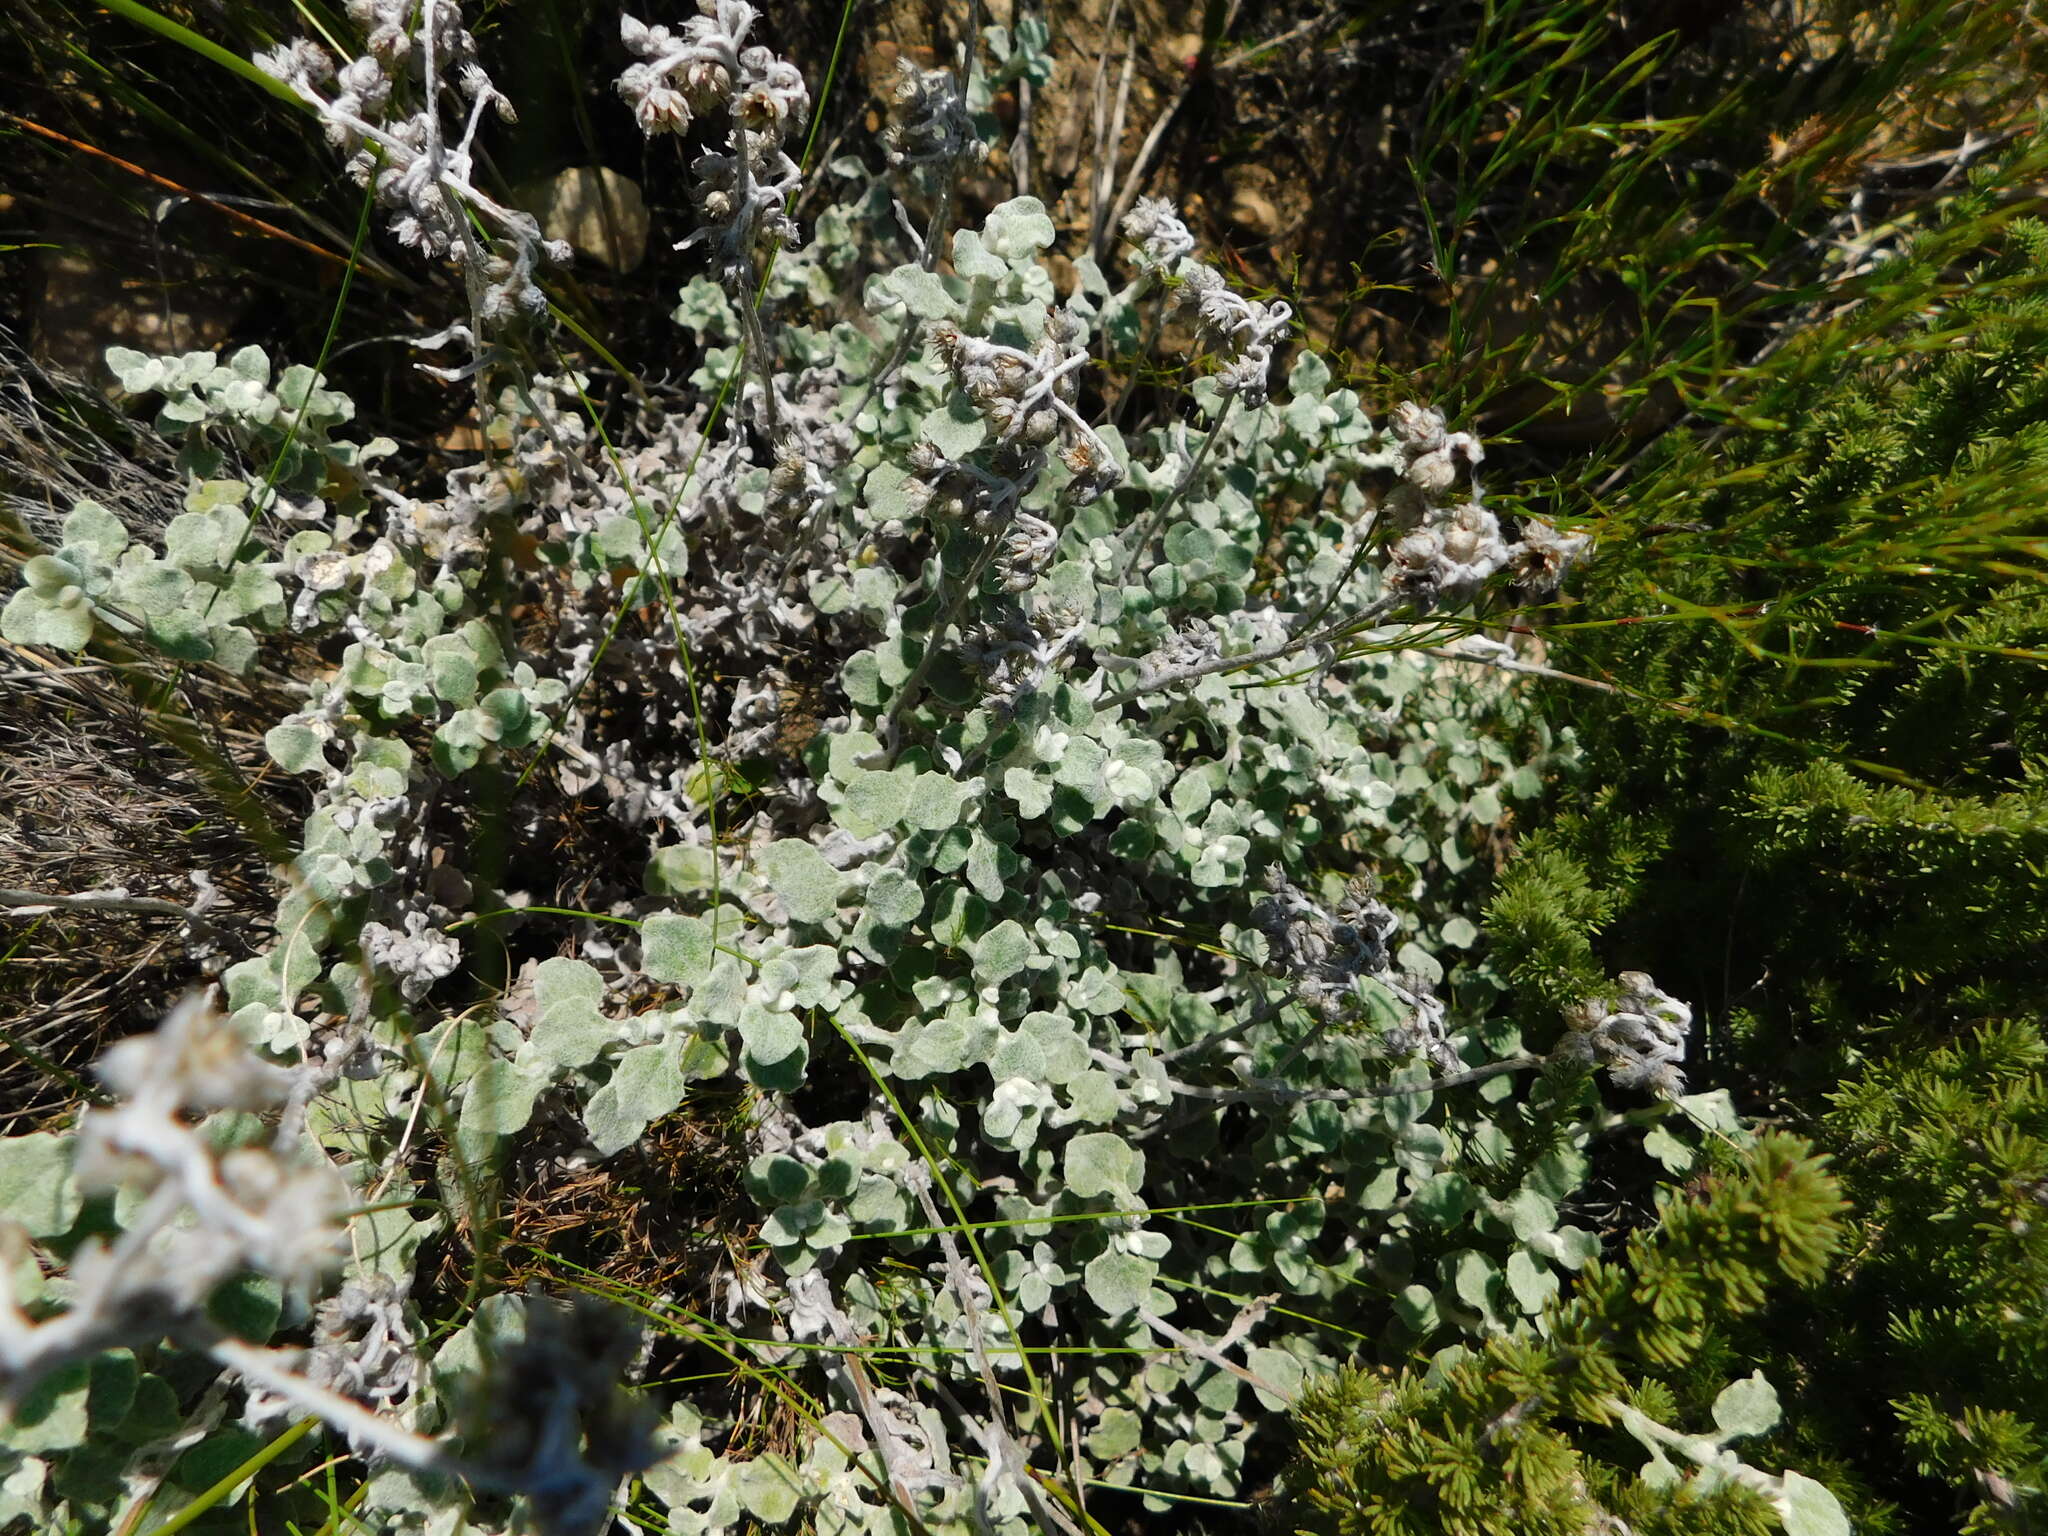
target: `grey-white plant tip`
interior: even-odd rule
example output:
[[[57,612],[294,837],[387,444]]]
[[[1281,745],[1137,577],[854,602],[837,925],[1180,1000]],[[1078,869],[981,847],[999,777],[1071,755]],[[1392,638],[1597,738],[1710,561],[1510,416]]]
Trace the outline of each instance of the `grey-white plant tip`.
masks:
[[[532,215],[499,203],[476,187],[476,136],[486,113],[508,124],[517,118],[512,106],[477,63],[475,39],[462,24],[460,0],[349,0],[348,13],[365,34],[365,53],[337,67],[321,46],[302,38],[255,56],[256,65],[291,88],[321,119],[331,142],[348,156],[347,171],[360,184],[371,185],[397,239],[430,257],[450,259],[463,272],[479,314],[493,321],[545,311],[547,299],[534,280],[540,262],[566,263],[572,254],[564,242],[546,240]],[[443,109],[453,108],[460,133],[451,143]],[[489,233],[480,237],[468,222],[473,212]]]
[[[1691,1007],[1662,991],[1647,973],[1631,971],[1619,975],[1617,997],[1586,999],[1567,1012],[1568,1031],[1553,1053],[1560,1059],[1606,1068],[1618,1087],[1645,1090],[1671,1100],[1683,1094],[1686,1082],[1681,1068],[1692,1023]]]
[[[222,1152],[202,1138],[192,1122],[215,1110],[255,1114],[282,1109],[295,1091],[299,1073],[259,1060],[206,998],[196,993],[175,1006],[155,1031],[120,1042],[103,1056],[96,1070],[116,1100],[87,1109],[79,1122],[71,1175],[84,1193],[128,1191],[139,1203],[117,1239],[90,1238],[70,1258],[71,1294],[63,1310],[31,1322],[10,1292],[0,1300],[0,1404],[18,1405],[55,1369],[110,1348],[151,1344],[167,1333],[189,1333],[203,1343],[212,1330],[204,1311],[216,1286],[248,1270],[270,1276],[290,1294],[305,1295],[337,1261],[347,1188],[322,1153],[305,1143],[242,1146]],[[0,1287],[11,1286],[11,1270],[0,1266]]]

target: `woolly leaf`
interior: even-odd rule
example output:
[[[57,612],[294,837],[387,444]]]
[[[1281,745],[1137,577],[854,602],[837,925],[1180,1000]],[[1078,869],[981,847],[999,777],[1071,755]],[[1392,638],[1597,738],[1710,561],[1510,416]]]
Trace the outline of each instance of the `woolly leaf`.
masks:
[[[323,740],[314,730],[303,724],[285,723],[272,728],[265,736],[265,746],[271,757],[289,773],[305,772],[324,763]]]
[[[917,516],[922,504],[918,481],[899,464],[883,463],[871,470],[864,481],[862,495],[865,520],[874,525],[911,519]]]
[[[80,1208],[80,1194],[71,1174],[72,1138],[47,1131],[0,1139],[0,1217],[18,1223],[33,1238],[53,1237],[68,1231]]]
[[[661,896],[680,897],[711,889],[715,881],[716,859],[709,849],[692,845],[674,845],[657,850],[648,860],[642,879],[650,893]]]
[[[944,319],[956,313],[956,305],[939,275],[912,265],[907,265],[868,279],[865,305],[871,313],[882,313],[899,305],[919,320]]]
[[[953,390],[944,406],[925,415],[920,424],[921,435],[949,459],[963,459],[980,447],[987,437],[987,425],[980,413],[962,392]]]
[[[1000,1082],[1014,1077],[1038,1082],[1046,1081],[1047,1061],[1045,1052],[1035,1036],[1021,1032],[1005,1037],[987,1063],[993,1081]]]
[[[1491,1260],[1477,1250],[1465,1249],[1446,1256],[1441,1263],[1441,1267],[1457,1295],[1467,1305],[1482,1312],[1491,1312],[1490,1286],[1499,1272]]]
[[[1553,1272],[1535,1260],[1526,1251],[1516,1250],[1508,1259],[1505,1269],[1506,1279],[1510,1290],[1522,1311],[1532,1316],[1540,1315],[1544,1309],[1559,1293],[1559,1281]]]
[[[1788,1469],[1782,1476],[1783,1493],[1779,1501],[1781,1518],[1787,1536],[1851,1536],[1852,1526],[1835,1495],[1825,1485]]]
[[[1107,1195],[1131,1199],[1143,1186],[1145,1156],[1116,1134],[1103,1132],[1078,1135],[1068,1143],[1063,1156],[1067,1189],[1078,1198],[1088,1199]]]
[[[81,1360],[63,1366],[43,1378],[14,1405],[9,1419],[0,1429],[0,1445],[24,1455],[71,1449],[84,1443],[88,1430],[88,1402],[91,1385],[91,1363]]]
[[[1153,1260],[1112,1250],[1101,1254],[1086,1265],[1083,1274],[1083,1284],[1088,1295],[1105,1314],[1114,1317],[1133,1311],[1144,1304],[1159,1268]]]
[[[902,818],[910,827],[937,832],[949,828],[958,822],[969,787],[944,774],[926,773],[917,776],[909,786]]]
[[[1289,1406],[1298,1392],[1306,1375],[1305,1369],[1300,1361],[1284,1350],[1268,1347],[1260,1347],[1250,1350],[1246,1362],[1247,1368],[1256,1376],[1276,1388],[1278,1392],[1270,1392],[1262,1388],[1254,1388],[1258,1401],[1271,1412],[1281,1412]]]
[[[967,1065],[968,1033],[965,1025],[955,1019],[941,1019],[924,1028],[916,1040],[910,1064],[919,1070],[917,1075],[935,1075],[960,1071]]]
[[[1033,196],[1013,198],[993,209],[984,220],[982,234],[984,246],[992,253],[1013,264],[1030,260],[1040,251],[1050,247],[1056,239],[1056,230],[1042,202]]]
[[[495,1057],[481,1068],[468,1086],[458,1126],[466,1141],[516,1134],[528,1124],[543,1081],[517,1068],[509,1061]]]
[[[475,701],[479,686],[479,672],[476,659],[461,640],[453,636],[438,636],[426,642],[425,651],[431,687],[436,697],[445,702],[466,707]]]
[[[1716,1397],[1712,1410],[1713,1420],[1722,1437],[1729,1439],[1766,1433],[1778,1423],[1781,1417],[1780,1403],[1776,1391],[1760,1371],[1727,1387]]]
[[[775,1452],[766,1452],[740,1466],[737,1483],[740,1500],[754,1517],[770,1525],[783,1525],[795,1514],[801,1501],[802,1486],[796,1472],[784,1458]]]
[[[757,855],[757,867],[783,902],[793,922],[821,924],[835,916],[844,879],[811,844],[799,839],[782,839],[769,844]]]
[[[857,837],[871,837],[903,821],[908,801],[909,789],[905,774],[856,768],[847,780],[841,800],[834,810],[834,821]]]
[[[742,1010],[738,1026],[748,1057],[762,1065],[774,1065],[792,1056],[804,1047],[804,1029],[794,1015],[751,1004]]]
[[[1522,1242],[1532,1242],[1556,1229],[1558,1218],[1556,1206],[1549,1200],[1532,1190],[1524,1189],[1516,1192],[1506,1203],[1506,1214],[1515,1237]]]
[[[680,1063],[680,1040],[664,1040],[636,1046],[619,1057],[611,1077],[590,1099],[583,1117],[593,1145],[601,1155],[610,1156],[637,1140],[651,1123],[673,1112],[685,1097],[685,1082]]]
[[[125,346],[113,346],[106,349],[105,360],[109,369],[119,382],[122,389],[131,394],[139,395],[152,392],[160,386],[165,370],[163,362],[157,358]]]
[[[787,1204],[801,1199],[812,1183],[812,1173],[804,1163],[786,1154],[776,1153],[755,1157],[744,1176],[750,1193],[763,1204]]]
[[[111,594],[113,602],[121,608],[153,618],[161,618],[185,608],[193,599],[194,583],[190,575],[174,565],[152,558],[132,559],[123,561],[114,576]]]
[[[1427,1287],[1419,1284],[1409,1284],[1393,1300],[1394,1311],[1404,1324],[1419,1336],[1426,1337],[1440,1326],[1440,1319],[1434,1295]]]
[[[700,918],[671,913],[657,913],[646,919],[641,929],[642,969],[655,980],[694,987],[709,977],[714,959],[711,926]]]
[[[1644,1136],[1643,1151],[1658,1161],[1669,1173],[1684,1174],[1695,1161],[1695,1152],[1674,1136],[1666,1126],[1660,1124],[1652,1127]]]
[[[1050,808],[1054,786],[1050,780],[1031,770],[1022,768],[1006,769],[1003,780],[1004,793],[1016,804],[1019,814],[1028,820],[1043,817]]]
[[[1113,1461],[1138,1450],[1143,1442],[1145,1422],[1138,1414],[1127,1408],[1111,1407],[1104,1410],[1095,1428],[1087,1437],[1088,1450],[1097,1460],[1105,1462]]]
[[[40,646],[69,653],[80,651],[91,641],[94,630],[93,609],[76,587],[65,589],[74,596],[49,599],[27,587],[15,593],[0,614],[0,637],[14,644]]]
[[[974,948],[974,964],[976,980],[983,985],[997,984],[1022,970],[1032,957],[1034,947],[1022,926],[1014,920],[1006,920],[985,934]]]
[[[580,1067],[593,1060],[616,1035],[616,1028],[599,1009],[606,987],[596,970],[582,961],[557,956],[542,963],[535,973],[534,990],[539,1009],[530,1042],[535,1058],[556,1068]]]
[[[112,566],[130,542],[128,529],[118,516],[92,499],[78,500],[62,525],[64,547],[88,551],[102,566]]]
[[[921,915],[924,903],[923,893],[915,881],[900,870],[886,868],[870,881],[863,910],[877,926],[894,930],[906,929]]]

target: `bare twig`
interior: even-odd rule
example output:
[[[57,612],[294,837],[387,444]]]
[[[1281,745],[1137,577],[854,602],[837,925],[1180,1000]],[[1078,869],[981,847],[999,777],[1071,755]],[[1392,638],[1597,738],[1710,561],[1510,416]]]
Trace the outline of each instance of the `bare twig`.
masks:
[[[1121,143],[1130,87],[1135,66],[1136,40],[1135,35],[1128,45],[1120,74],[1114,109],[1106,141],[1103,137],[1099,113],[1097,120],[1097,171],[1090,202],[1090,227],[1088,247],[1091,252],[1099,250],[1106,226],[1111,196],[1116,180],[1116,167]]]
[[[1614,684],[1567,672],[1525,659],[1502,650],[1470,650],[1440,647],[1418,647],[1413,653],[1453,662],[1469,662],[1512,673],[1566,682],[1607,693],[1618,692]]]
[[[195,909],[165,899],[129,896],[125,891],[87,892],[69,896],[0,887],[0,907],[15,909],[25,916],[43,915],[58,911],[101,911],[172,917],[217,935],[228,936],[228,931],[213,923]]]
[[[1199,475],[1211,451],[1227,425],[1237,399],[1235,393],[1225,397],[1217,418],[1171,492],[1149,516],[1127,554],[1122,577],[1127,583],[1165,517],[1180,500]]]
[[[1524,1053],[1466,1071],[1418,1083],[1393,1083],[1364,1088],[1297,1089],[1275,1081],[1256,1079],[1240,1088],[1207,1087],[1169,1079],[1169,1085],[1176,1094],[1223,1103],[1299,1103],[1368,1100],[1438,1092],[1472,1085],[1509,1074],[1540,1069],[1545,1065],[1545,1058]]]
[[[1137,1316],[1152,1330],[1172,1342],[1182,1350],[1223,1370],[1261,1391],[1290,1404],[1295,1401],[1296,1395],[1293,1391],[1279,1386],[1231,1360],[1218,1347],[1206,1344],[1141,1307]]]
[[[1189,664],[1144,678],[1132,687],[1101,700],[1098,707],[1104,709],[1117,708],[1150,693],[1160,692],[1221,672],[1240,670],[1326,644],[1378,622],[1401,604],[1398,597],[1382,597],[1358,613],[1320,631],[1277,642],[1245,653]]]

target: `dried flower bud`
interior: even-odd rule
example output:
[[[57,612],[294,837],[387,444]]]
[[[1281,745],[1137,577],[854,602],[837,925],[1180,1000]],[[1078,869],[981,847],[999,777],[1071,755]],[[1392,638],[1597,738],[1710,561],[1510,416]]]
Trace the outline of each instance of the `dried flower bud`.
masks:
[[[1446,421],[1440,412],[1412,401],[1404,401],[1395,407],[1389,416],[1389,427],[1401,445],[1415,455],[1427,454],[1443,447],[1446,436]]]

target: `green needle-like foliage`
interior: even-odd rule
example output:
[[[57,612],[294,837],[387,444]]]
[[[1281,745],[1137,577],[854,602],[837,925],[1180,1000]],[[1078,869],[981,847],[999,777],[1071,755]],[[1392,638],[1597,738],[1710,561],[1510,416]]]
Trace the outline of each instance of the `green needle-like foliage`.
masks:
[[[2043,447],[2048,444],[2048,227],[2021,219],[1974,252],[1959,242],[1991,208],[1965,198],[1948,228],[1931,232],[1873,284],[1870,305],[1797,339],[1751,382],[1770,431],[1724,433],[1671,451],[1642,473],[1623,518],[1641,532],[1618,540],[1552,650],[1615,691],[1576,690],[1570,708],[1594,791],[1527,841],[1489,908],[1502,969],[1520,986],[1560,1006],[1609,968],[1641,964],[1704,1005],[1706,1053],[1744,1108],[1785,1116],[1834,1153],[1853,1210],[1844,1281],[1813,1301],[1771,1307],[1742,1345],[1792,1388],[1798,1465],[1842,1470],[1862,1529],[2024,1529],[2041,1514],[2042,1388],[2042,987],[2048,976],[2048,736]],[[1908,311],[1883,296],[1918,286],[1922,302]]]
[[[1839,1147],[1844,1183],[1857,1202],[1861,1243],[1827,1308],[1832,1336],[1845,1346],[1836,1368],[1860,1382],[1863,1400],[1881,1393],[1919,1472],[1948,1482],[1971,1507],[1964,1530],[2020,1529],[2048,1486],[2048,1326],[2040,1302],[2048,1287],[2048,1051],[2037,1023],[2001,1019],[1952,1045],[1885,1061],[1836,1095],[1826,1132]],[[1883,1316],[1883,1332],[1856,1323]]]
[[[1834,1178],[1796,1137],[1766,1135],[1692,1195],[1664,1197],[1656,1227],[1633,1235],[1617,1260],[1590,1263],[1569,1296],[1545,1312],[1537,1334],[1504,1335],[1426,1372],[1406,1368],[1390,1379],[1352,1370],[1314,1383],[1298,1408],[1299,1454],[1292,1476],[1312,1530],[1342,1536],[1564,1536],[1619,1528],[1698,1535],[1775,1531],[1787,1494],[1779,1479],[1712,1460],[1689,1480],[1638,1478],[1613,1430],[1636,1414],[1666,1419],[1677,1401],[1669,1384],[1698,1359],[1711,1329],[1754,1311],[1780,1280],[1809,1286],[1821,1277],[1839,1236],[1841,1203]],[[1714,1417],[1722,1440],[1770,1428],[1776,1409],[1747,1418],[1742,1383],[1715,1400]]]

